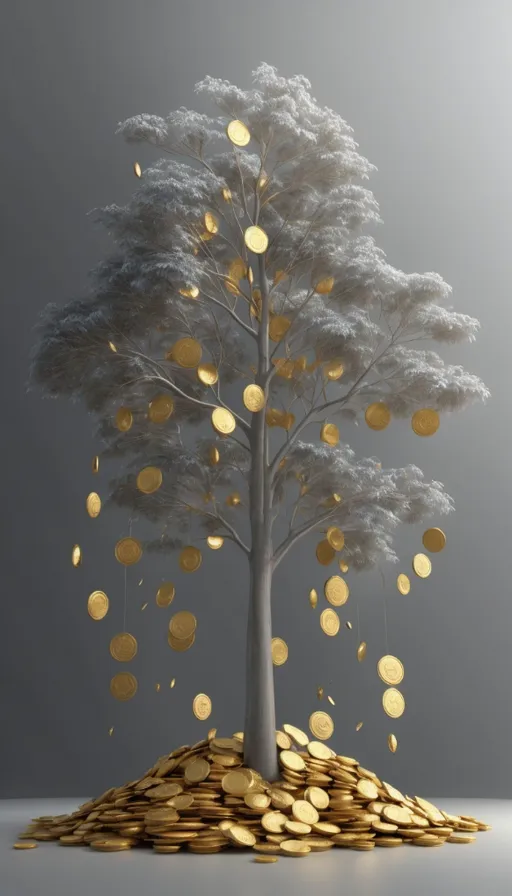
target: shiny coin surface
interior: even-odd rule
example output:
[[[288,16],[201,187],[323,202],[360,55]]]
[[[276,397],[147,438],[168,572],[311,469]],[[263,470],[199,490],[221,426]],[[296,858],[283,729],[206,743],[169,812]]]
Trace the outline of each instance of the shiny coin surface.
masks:
[[[72,565],[77,568],[82,562],[82,554],[81,549],[79,545],[74,545],[72,549],[71,555]]]
[[[138,685],[135,676],[127,672],[123,672],[116,675],[111,679],[110,690],[113,696],[120,701],[126,701],[132,698],[136,694]]]
[[[211,550],[218,550],[223,546],[224,542],[224,538],[220,536],[207,536],[207,543]]]
[[[446,542],[446,534],[439,528],[430,528],[424,532],[422,540],[425,548],[431,552],[436,553],[444,549]]]
[[[131,660],[136,656],[138,647],[135,637],[129,633],[124,632],[114,636],[111,640],[110,645],[110,655],[116,660],[122,662],[127,662]]]
[[[148,407],[148,416],[151,422],[159,424],[166,422],[168,418],[172,415],[174,408],[174,402],[171,396],[165,394],[161,394],[152,399]]]
[[[156,594],[156,600],[157,606],[164,608],[170,605],[175,596],[176,590],[174,584],[170,582],[165,582],[160,585]]]
[[[19,850],[29,850],[38,847],[38,843],[34,841],[30,841],[26,840],[27,841],[20,841],[13,844],[13,848]]]
[[[316,608],[318,601],[318,595],[315,589],[311,589],[310,593],[309,594],[309,601],[312,608]]]
[[[397,751],[398,746],[398,742],[396,737],[394,734],[390,734],[389,736],[388,734],[388,747],[391,752],[394,753]]]
[[[199,693],[194,697],[193,704],[193,714],[200,720],[205,720],[210,716],[212,708],[211,698],[203,693]]]
[[[429,576],[432,570],[432,565],[430,560],[425,554],[419,553],[414,556],[412,563],[413,570],[418,577],[425,578]]]
[[[394,688],[388,688],[384,693],[382,699],[383,708],[387,715],[392,718],[399,718],[403,713],[405,709],[405,701],[401,692]]]
[[[263,854],[259,854],[254,857],[253,862],[260,864],[272,864],[278,861],[278,855]]]
[[[216,431],[223,435],[229,434],[233,432],[236,426],[236,422],[234,416],[227,408],[218,407],[213,410],[211,418],[213,427]]]
[[[379,659],[377,666],[378,674],[382,681],[391,685],[397,685],[404,679],[404,667],[400,660],[394,656],[390,655],[385,655]]]
[[[311,851],[311,847],[302,841],[289,839],[281,842],[280,844],[280,848],[282,852],[289,856],[300,857],[308,855]]]
[[[137,488],[145,494],[151,494],[157,491],[162,484],[163,478],[161,470],[157,467],[153,466],[149,466],[142,469],[137,476]]]
[[[336,446],[339,441],[339,429],[335,424],[331,423],[326,423],[322,425],[320,435],[320,439],[327,444],[331,446]]]
[[[99,456],[97,455],[95,456],[94,456],[91,464],[91,468],[93,473],[96,474],[99,472]]]
[[[383,402],[378,402],[370,405],[366,408],[365,415],[365,420],[368,426],[375,431],[379,431],[385,429],[389,424],[391,420],[391,413],[387,405]]]
[[[361,662],[365,659],[367,652],[367,644],[365,641],[361,641],[357,649],[357,658],[359,662]]]
[[[220,460],[220,454],[218,448],[214,445],[210,445],[208,452],[208,461],[211,466],[214,466],[218,464]]]
[[[101,499],[99,495],[95,492],[91,492],[87,497],[86,502],[86,508],[87,512],[91,518],[96,518],[100,514],[101,508]]]
[[[173,346],[171,352],[172,360],[182,367],[191,369],[197,367],[201,360],[202,354],[202,347],[198,341],[188,336],[177,341]]]
[[[325,374],[328,379],[334,381],[338,379],[342,376],[344,371],[344,367],[340,360],[333,360],[326,363],[323,368]]]
[[[168,643],[171,648],[177,652],[184,652],[188,650],[194,644],[195,640],[195,631],[187,639],[183,639],[175,638],[169,631],[168,636]]]
[[[142,170],[140,164],[136,161],[133,166],[134,173],[139,179],[142,175]]]
[[[320,740],[326,740],[332,736],[334,729],[334,724],[331,718],[327,713],[321,711],[317,711],[312,713],[309,719],[309,727],[314,736]]]
[[[176,640],[188,640],[196,630],[197,624],[196,617],[190,612],[185,610],[177,613],[171,618],[169,625],[169,632]]]
[[[305,732],[298,728],[292,725],[286,723],[282,726],[284,731],[297,745],[302,747],[306,746],[309,742],[309,737]]]
[[[244,389],[243,396],[243,401],[246,408],[253,413],[261,411],[265,405],[265,395],[263,389],[256,384],[250,384]]]
[[[336,552],[326,539],[320,542],[319,542],[316,548],[316,557],[319,563],[326,566],[330,564],[334,560]]]
[[[205,228],[208,233],[214,234],[218,232],[218,221],[214,214],[208,211],[204,215],[204,224]]]
[[[87,610],[90,617],[94,620],[102,620],[106,615],[109,608],[109,600],[106,594],[102,591],[94,591],[88,596]]]
[[[193,546],[186,546],[181,552],[179,559],[180,568],[185,572],[194,572],[200,567],[202,560],[202,555],[200,550]]]
[[[404,573],[400,573],[397,577],[396,583],[398,591],[403,595],[407,595],[410,591],[411,584],[408,576]]]
[[[272,661],[275,666],[282,666],[288,658],[288,644],[281,638],[272,638]]]
[[[251,137],[250,132],[246,125],[242,121],[235,119],[230,121],[226,129],[226,133],[230,141],[237,146],[246,146],[250,141]]]
[[[142,558],[142,548],[140,543],[137,539],[130,537],[126,537],[117,542],[115,549],[115,555],[118,562],[126,566],[135,564]]]
[[[329,603],[334,606],[342,606],[347,602],[349,595],[349,589],[347,584],[344,579],[339,576],[335,575],[327,580],[324,587],[324,594]]]
[[[438,430],[440,423],[440,419],[438,413],[433,409],[425,408],[417,411],[412,415],[411,424],[414,433],[420,436],[431,436]]]
[[[256,225],[252,225],[245,230],[244,237],[245,244],[251,251],[257,254],[261,254],[265,252],[268,246],[268,237],[263,229]]]
[[[179,289],[179,294],[186,298],[196,299],[199,294],[199,290],[197,286],[191,286]]]
[[[338,633],[340,626],[340,621],[336,612],[331,609],[326,609],[321,613],[320,620],[320,625],[325,634],[330,636],[334,636]]]
[[[332,526],[327,530],[326,535],[326,539],[330,545],[335,551],[339,551],[343,549],[345,541],[344,534],[338,527]]]
[[[130,409],[123,406],[118,409],[115,416],[115,425],[117,429],[123,432],[128,431],[131,427],[133,423],[133,415]]]

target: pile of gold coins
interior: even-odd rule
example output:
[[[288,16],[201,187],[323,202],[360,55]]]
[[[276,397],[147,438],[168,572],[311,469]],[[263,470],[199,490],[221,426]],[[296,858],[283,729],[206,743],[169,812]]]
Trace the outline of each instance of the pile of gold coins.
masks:
[[[176,853],[185,847],[193,853],[216,853],[229,847],[251,849],[257,862],[275,862],[279,856],[299,857],[336,847],[360,850],[408,845],[429,847],[473,842],[475,832],[489,830],[489,826],[472,817],[450,815],[420,797],[408,797],[351,758],[337,754],[321,740],[312,740],[299,728],[286,724],[276,734],[281,780],[270,782],[243,764],[243,732],[238,732],[229,738],[218,737],[215,728],[210,730],[207,738],[192,746],[184,746],[163,757],[139,779],[117,788],[112,788],[69,815],[37,817],[14,847],[27,849],[41,841],[55,840],[64,846],[88,846],[97,851],[110,852],[146,846],[158,853]],[[309,725],[320,738],[328,734],[323,713],[314,713]]]

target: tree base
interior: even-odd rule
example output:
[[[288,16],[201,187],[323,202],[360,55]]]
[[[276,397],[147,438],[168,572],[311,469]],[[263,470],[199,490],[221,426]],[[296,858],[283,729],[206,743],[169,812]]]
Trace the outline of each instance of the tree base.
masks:
[[[96,850],[108,852],[146,846],[160,853],[173,853],[185,848],[195,853],[214,853],[230,847],[251,848],[257,854],[304,856],[313,851],[342,847],[361,850],[405,845],[438,846],[448,842],[465,843],[474,840],[473,832],[490,829],[488,825],[467,816],[453,816],[418,797],[408,798],[349,757],[338,756],[323,743],[312,741],[301,731],[287,726],[294,739],[282,730],[277,733],[281,778],[277,782],[265,782],[258,773],[243,766],[243,735],[220,739],[215,734],[191,747],[185,746],[162,758],[137,781],[110,790],[66,816],[37,818],[21,836],[22,840],[58,840],[61,845],[87,845]]]

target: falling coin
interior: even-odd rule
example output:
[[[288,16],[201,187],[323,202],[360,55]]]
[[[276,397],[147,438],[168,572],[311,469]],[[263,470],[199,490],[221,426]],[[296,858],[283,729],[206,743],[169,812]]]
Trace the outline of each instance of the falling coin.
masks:
[[[218,464],[220,460],[220,455],[218,449],[215,445],[210,445],[208,453],[208,459],[210,466],[214,466]]]
[[[115,555],[118,562],[126,566],[135,564],[142,558],[142,548],[140,543],[137,539],[130,537],[126,537],[117,542],[115,549]]]
[[[431,572],[432,568],[431,561],[425,554],[419,553],[414,556],[412,563],[413,570],[418,577],[425,578],[429,576]]]
[[[200,567],[202,560],[202,555],[200,550],[193,546],[186,546],[182,551],[180,555],[179,562],[180,568],[185,572],[194,572]]]
[[[339,441],[339,429],[335,424],[331,423],[325,423],[321,428],[320,439],[327,444],[333,447],[337,445]]]
[[[126,701],[132,698],[137,691],[137,679],[131,673],[123,672],[124,673],[119,673],[112,678],[110,688],[112,694],[117,700]]]
[[[367,643],[363,641],[362,641],[359,645],[357,649],[357,658],[359,662],[361,662],[365,659],[367,652]]]
[[[446,544],[446,534],[439,528],[430,528],[424,532],[422,540],[425,548],[429,551],[435,553],[443,550]]]
[[[430,436],[436,433],[440,424],[440,420],[437,411],[433,409],[425,408],[417,411],[412,415],[411,424],[414,433],[420,436]]]
[[[197,625],[196,617],[188,611],[180,611],[171,618],[169,625],[169,631],[173,638],[181,640],[188,640],[195,632]]]
[[[311,590],[309,594],[309,601],[312,608],[316,608],[318,600],[318,595],[315,589],[311,589]]]
[[[81,549],[79,545],[74,545],[72,549],[71,560],[72,558],[72,564],[75,568],[82,564],[82,554]]]
[[[326,539],[330,545],[335,551],[339,551],[343,549],[345,541],[344,535],[342,531],[337,527],[332,526],[328,529],[326,533]]]
[[[382,699],[383,708],[387,715],[392,718],[399,718],[403,713],[405,709],[405,701],[401,692],[394,688],[388,688],[384,693]]]
[[[175,587],[173,583],[169,582],[166,582],[161,584],[156,595],[156,602],[159,607],[164,608],[170,605],[173,600],[175,596]]]
[[[177,679],[173,678],[170,683],[170,685],[169,685],[171,689],[174,688],[176,681],[176,680]]]
[[[243,122],[237,119],[230,121],[226,129],[227,136],[232,143],[237,146],[244,146],[248,144],[251,138],[249,130]]]
[[[142,175],[142,170],[140,164],[136,161],[133,166],[134,173],[139,179]]]
[[[115,424],[118,430],[122,432],[128,431],[131,427],[133,423],[133,417],[132,413],[130,409],[126,407],[120,407],[116,413],[115,420]]]
[[[93,457],[92,464],[91,463],[92,471],[96,475],[99,471],[99,456],[97,455]]]
[[[206,720],[210,716],[212,707],[211,700],[205,693],[198,693],[193,701],[193,714],[200,720]]]
[[[198,378],[204,385],[211,386],[215,385],[218,381],[218,371],[214,364],[208,363],[201,363],[197,369],[197,374]]]
[[[397,576],[397,583],[396,581],[398,591],[403,595],[407,595],[410,591],[411,586],[409,577],[406,574],[402,573]]]
[[[385,655],[379,659],[377,666],[378,675],[384,683],[392,685],[397,685],[404,679],[404,667],[400,660],[394,656],[390,655]]]
[[[109,607],[109,600],[106,594],[102,591],[94,591],[89,596],[87,606],[88,614],[92,619],[97,621],[103,619],[107,614]]]
[[[150,401],[148,409],[148,416],[151,422],[159,424],[166,422],[168,418],[172,415],[174,408],[174,401],[169,395],[161,394]]]
[[[335,557],[336,553],[334,549],[327,540],[322,540],[324,541],[319,542],[316,548],[316,557],[319,563],[326,566],[330,564]]]
[[[398,743],[397,739],[394,734],[390,734],[388,737],[388,746],[389,750],[393,753],[395,753],[398,747]]]
[[[342,606],[347,602],[349,595],[349,588],[345,581],[339,576],[334,575],[327,580],[324,587],[324,594],[329,603],[334,606]]]
[[[325,634],[330,636],[334,636],[338,633],[340,626],[340,621],[336,612],[331,609],[326,609],[321,613],[320,620],[320,625]]]
[[[218,407],[213,410],[211,419],[214,429],[223,435],[229,434],[233,432],[236,426],[236,422],[234,416],[227,408]]]
[[[122,662],[127,662],[133,659],[137,653],[137,642],[134,636],[127,632],[123,632],[113,637],[110,643],[110,655],[116,660]]]
[[[204,226],[208,233],[214,234],[218,232],[218,221],[214,214],[209,211],[204,214]]]
[[[332,736],[334,729],[334,724],[330,716],[326,713],[322,711],[317,711],[312,713],[309,719],[309,728],[315,737],[320,740],[327,740]]]
[[[157,491],[162,484],[163,479],[162,472],[158,467],[153,466],[149,466],[142,469],[137,476],[137,487],[143,494],[151,494]]]
[[[277,666],[283,665],[288,659],[288,647],[285,641],[280,638],[272,638],[272,660],[274,665]]]
[[[363,726],[363,722],[361,721],[356,724],[356,732],[360,731]]]
[[[144,602],[141,606],[140,610],[143,611],[147,608],[148,604],[147,602]]]
[[[329,694],[327,698],[331,705],[335,705],[335,701]]]

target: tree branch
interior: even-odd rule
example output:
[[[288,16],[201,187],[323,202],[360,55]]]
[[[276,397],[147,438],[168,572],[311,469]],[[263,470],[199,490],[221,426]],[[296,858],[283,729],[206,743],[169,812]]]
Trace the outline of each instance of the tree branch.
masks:
[[[273,570],[277,567],[286,554],[295,543],[323,522],[331,518],[337,508],[334,508],[327,513],[312,520],[311,519],[301,527],[292,531],[283,541],[276,550],[273,557]]]

